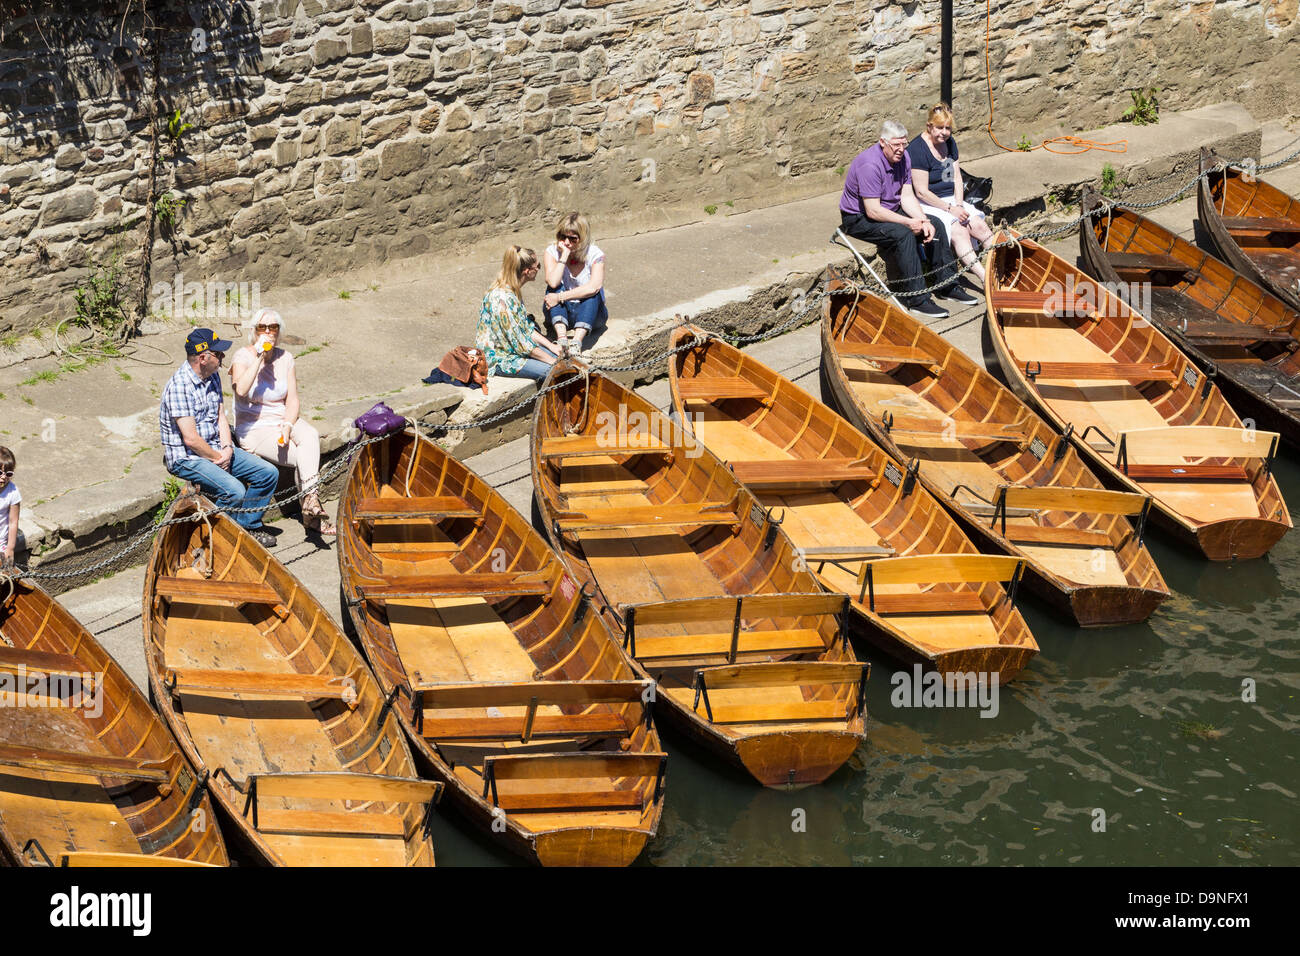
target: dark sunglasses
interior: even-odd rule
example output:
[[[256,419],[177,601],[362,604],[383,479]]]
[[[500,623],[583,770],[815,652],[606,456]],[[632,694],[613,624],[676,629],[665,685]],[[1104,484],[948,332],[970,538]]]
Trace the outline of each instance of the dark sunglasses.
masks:
[[[577,235],[564,235],[560,238],[565,241],[571,241],[575,242],[580,241],[580,237]]]
[[[277,325],[260,324],[254,327],[256,332],[267,332],[274,331],[278,332],[281,326]]]

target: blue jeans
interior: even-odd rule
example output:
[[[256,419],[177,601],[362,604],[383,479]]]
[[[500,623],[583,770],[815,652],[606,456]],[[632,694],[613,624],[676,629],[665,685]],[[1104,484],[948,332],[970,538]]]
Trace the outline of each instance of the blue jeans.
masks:
[[[582,328],[590,332],[598,327],[602,328],[608,316],[605,300],[604,289],[583,299],[571,300],[557,304],[554,308],[544,306],[543,310],[545,317],[555,325],[563,325],[569,328]],[[559,287],[548,287],[546,293],[559,292]]]
[[[543,381],[551,369],[551,365],[540,360],[529,357],[523,364],[518,371],[510,373],[499,371],[492,373],[506,377],[517,377],[533,379],[539,382]]]
[[[229,515],[235,522],[248,529],[261,528],[262,514],[274,493],[278,479],[278,470],[276,466],[236,447],[228,471],[205,459],[191,457],[175,462],[169,470],[173,475],[193,483],[221,509],[238,508],[252,508],[256,511]]]

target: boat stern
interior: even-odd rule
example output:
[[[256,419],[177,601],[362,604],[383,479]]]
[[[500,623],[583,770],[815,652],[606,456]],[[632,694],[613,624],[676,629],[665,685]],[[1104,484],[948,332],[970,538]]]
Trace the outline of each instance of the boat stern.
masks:
[[[1196,529],[1196,541],[1207,558],[1216,561],[1245,560],[1264,556],[1291,529],[1290,521],[1261,518],[1236,518],[1202,525]]]
[[[764,786],[779,789],[798,789],[823,782],[848,760],[864,738],[864,734],[846,730],[841,732],[809,730],[801,731],[776,731],[747,737],[736,742],[736,753],[743,767]]]
[[[1089,628],[1139,623],[1149,618],[1160,604],[1169,597],[1169,591],[1153,588],[1106,586],[1079,586],[1069,592],[1070,611],[1080,627]]]
[[[650,834],[643,829],[592,826],[561,829],[538,834],[533,846],[540,865],[551,867],[594,866],[599,867],[623,867],[633,863],[645,847]]]

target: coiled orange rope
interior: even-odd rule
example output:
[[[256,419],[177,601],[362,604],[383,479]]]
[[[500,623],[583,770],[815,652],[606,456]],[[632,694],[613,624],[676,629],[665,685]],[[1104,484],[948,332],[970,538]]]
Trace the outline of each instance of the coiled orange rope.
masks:
[[[991,39],[991,0],[986,0],[986,44],[985,48],[986,70],[986,78],[989,100],[989,116],[987,131],[990,138],[1000,149],[1010,152],[1031,151],[1037,149],[1044,149],[1050,152],[1066,155],[1072,155],[1094,150],[1118,153],[1127,152],[1127,140],[1099,142],[1071,135],[1067,135],[1050,138],[1027,150],[1006,146],[999,142],[993,131],[994,103],[991,76],[990,51]],[[1054,149],[1053,145],[1063,145],[1071,148],[1065,149]]]

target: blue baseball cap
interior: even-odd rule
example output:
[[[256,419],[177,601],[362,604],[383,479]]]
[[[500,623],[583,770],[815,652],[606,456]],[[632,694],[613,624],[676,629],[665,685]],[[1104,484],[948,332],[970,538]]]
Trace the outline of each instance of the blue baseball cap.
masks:
[[[190,332],[186,340],[186,354],[193,356],[209,351],[222,352],[228,351],[232,346],[232,342],[221,339],[212,330],[205,328],[197,328]]]

